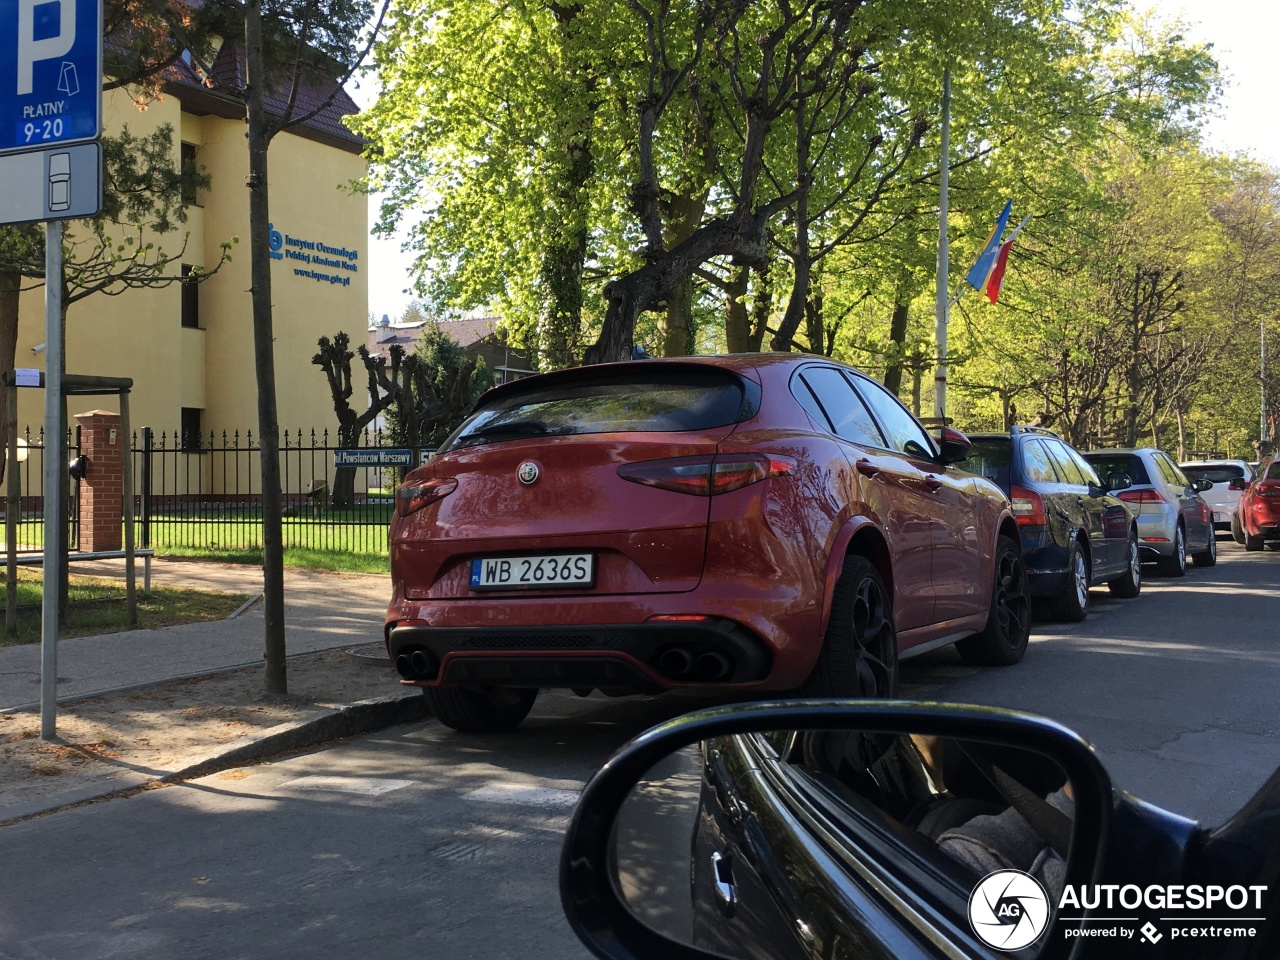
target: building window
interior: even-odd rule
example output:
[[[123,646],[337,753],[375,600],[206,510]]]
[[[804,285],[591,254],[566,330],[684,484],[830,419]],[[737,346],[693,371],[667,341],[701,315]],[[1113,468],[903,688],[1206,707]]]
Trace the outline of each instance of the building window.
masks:
[[[182,200],[185,205],[196,205],[198,200],[194,183],[189,181],[197,171],[196,163],[197,155],[197,148],[195,144],[182,142],[180,146],[180,172],[185,176],[182,188]]]
[[[182,451],[197,452],[202,448],[201,409],[183,407],[181,411],[181,430],[180,443]]]
[[[184,263],[181,268],[182,279],[180,283],[181,291],[181,323],[184,328],[200,329],[199,312],[199,284],[193,273],[193,266]]]

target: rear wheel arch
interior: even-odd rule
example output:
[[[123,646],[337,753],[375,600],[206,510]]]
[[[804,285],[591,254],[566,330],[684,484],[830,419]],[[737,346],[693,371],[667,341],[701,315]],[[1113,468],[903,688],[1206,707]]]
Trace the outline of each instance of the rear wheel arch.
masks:
[[[892,605],[896,595],[890,553],[883,535],[870,519],[859,517],[851,520],[839,534],[827,559],[824,582],[822,615],[819,626],[819,633],[824,635],[828,627],[835,587],[843,570],[845,557],[852,555],[862,556],[872,563],[883,581]]]

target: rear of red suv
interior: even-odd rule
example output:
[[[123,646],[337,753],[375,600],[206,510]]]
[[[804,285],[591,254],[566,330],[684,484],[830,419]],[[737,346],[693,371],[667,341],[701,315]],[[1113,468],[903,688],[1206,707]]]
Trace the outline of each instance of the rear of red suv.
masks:
[[[429,462],[410,474],[398,492],[390,545],[393,591],[386,625],[388,650],[403,680],[424,686],[437,716],[460,730],[502,729],[523,718],[541,686],[651,692],[679,685],[756,684],[770,674],[773,653],[757,632],[744,625],[707,578],[708,531],[716,498],[788,478],[796,459],[762,452],[722,453],[720,444],[759,410],[761,388],[750,372],[703,363],[655,362],[569,370],[495,388]]]

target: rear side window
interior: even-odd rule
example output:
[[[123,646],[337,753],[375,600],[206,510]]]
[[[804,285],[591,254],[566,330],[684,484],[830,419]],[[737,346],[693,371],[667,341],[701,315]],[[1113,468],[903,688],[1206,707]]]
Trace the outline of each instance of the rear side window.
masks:
[[[679,369],[630,370],[626,376],[546,384],[498,397],[471,415],[439,451],[532,437],[635,432],[651,433],[697,431],[734,424],[744,411],[744,388],[736,375],[713,368],[701,370]]]
[[[1189,485],[1186,478],[1168,457],[1162,454],[1155,454],[1154,459],[1158,469],[1166,482],[1172,486],[1185,486]]]
[[[1280,480],[1280,460],[1274,460],[1268,467],[1266,471],[1265,479],[1270,480]]]
[[[957,465],[963,470],[986,478],[994,482],[1003,489],[1008,490],[1010,483],[1011,442],[1007,437],[999,438],[984,438],[971,438],[972,448],[967,458]]]
[[[1023,443],[1023,457],[1024,473],[1027,480],[1032,482],[1055,483],[1059,481],[1044,445],[1038,440],[1030,440]]]
[[[1184,465],[1182,469],[1185,475],[1193,481],[1205,479],[1216,484],[1228,483],[1233,479],[1245,477],[1245,470],[1241,467],[1236,465],[1188,466]]]
[[[885,443],[874,421],[861,400],[841,373],[833,368],[813,367],[804,369],[800,379],[811,389],[837,436],[854,443],[876,447],[884,447]]]
[[[1137,455],[1129,454],[1091,454],[1085,458],[1093,467],[1100,477],[1105,478],[1112,474],[1118,473],[1127,474],[1134,485],[1150,485],[1151,481],[1145,466]]]

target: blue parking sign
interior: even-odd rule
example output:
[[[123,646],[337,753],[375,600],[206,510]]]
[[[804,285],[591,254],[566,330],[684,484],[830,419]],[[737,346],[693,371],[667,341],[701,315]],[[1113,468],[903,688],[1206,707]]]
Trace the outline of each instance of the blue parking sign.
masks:
[[[96,139],[101,131],[102,45],[102,0],[0,0],[0,153]]]

